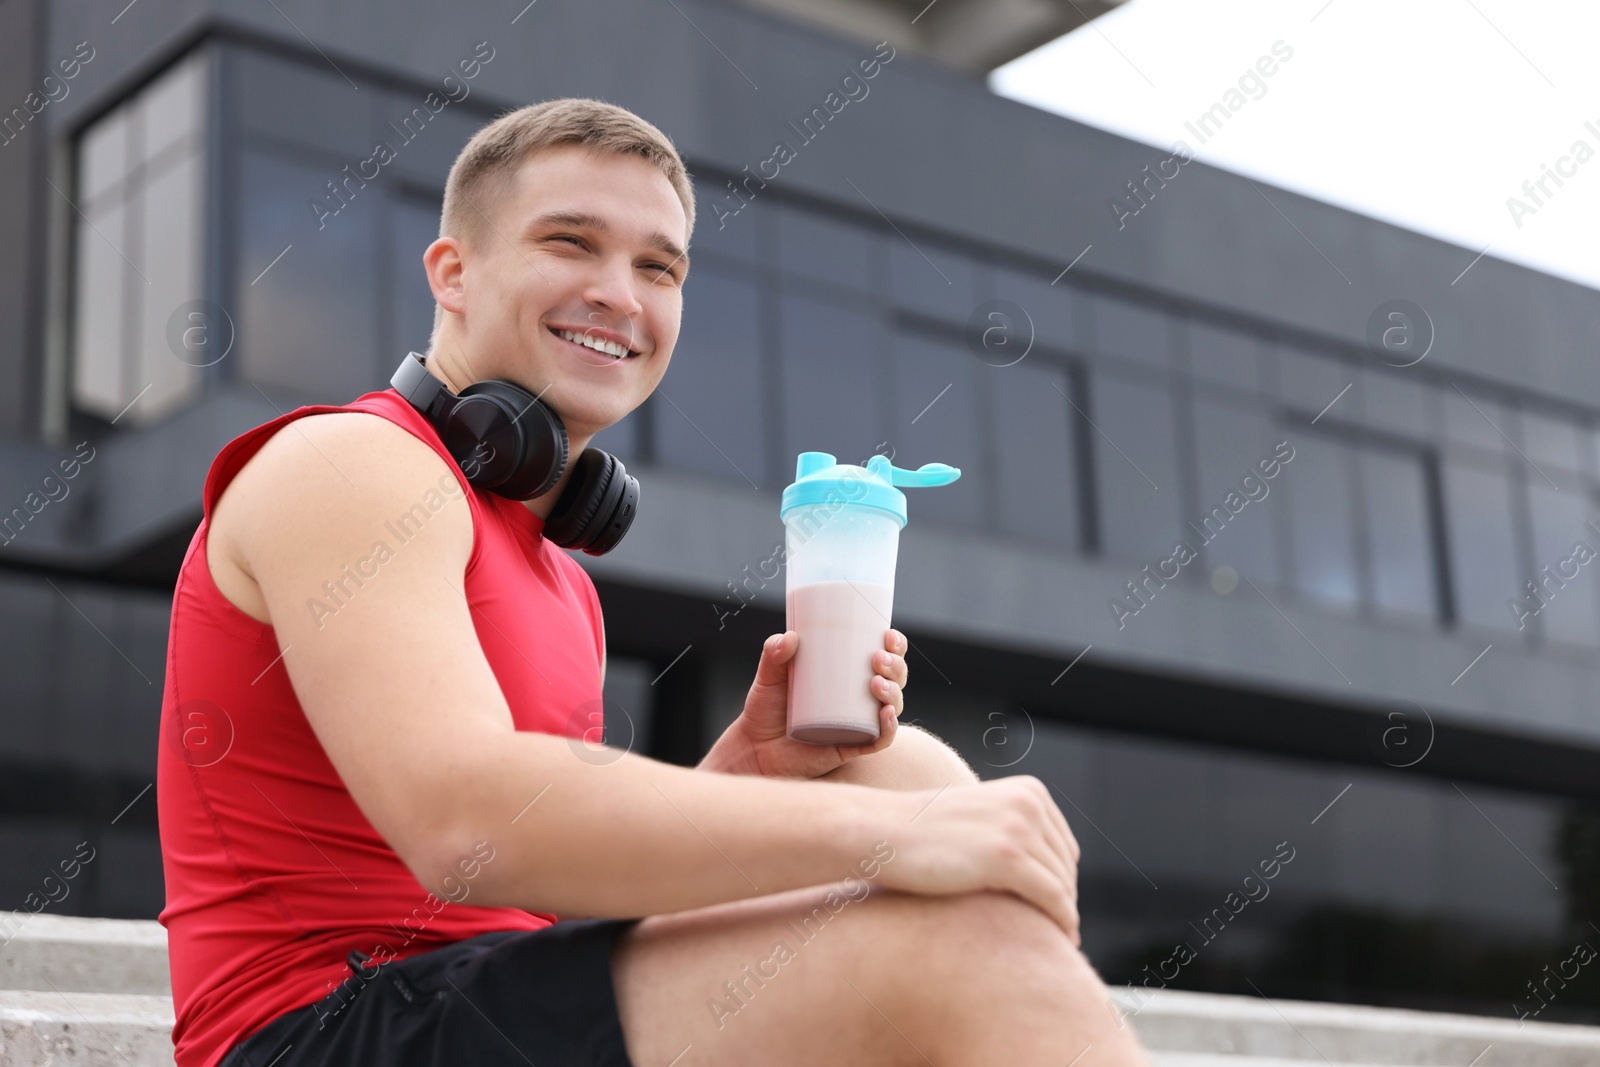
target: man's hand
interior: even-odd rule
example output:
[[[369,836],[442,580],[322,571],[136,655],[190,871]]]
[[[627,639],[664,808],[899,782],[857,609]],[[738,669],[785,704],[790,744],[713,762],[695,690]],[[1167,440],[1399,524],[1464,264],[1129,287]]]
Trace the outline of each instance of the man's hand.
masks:
[[[898,794],[895,801],[916,809],[890,841],[895,850],[893,862],[884,864],[879,882],[884,888],[927,895],[950,895],[989,890],[1010,892],[1045,912],[1080,948],[1077,877],[1081,848],[1047,787],[1032,775],[1015,775],[975,784]]]
[[[886,749],[894,740],[898,718],[904,707],[903,691],[909,673],[904,654],[909,644],[903,634],[892,628],[886,631],[884,648],[873,656],[874,675],[869,679],[870,692],[879,701],[880,735],[874,743],[851,746],[821,746],[791,740],[786,736],[789,670],[799,644],[799,634],[792,630],[770,637],[764,646],[755,679],[742,712],[718,740],[696,769],[777,777],[816,778],[858,757]]]

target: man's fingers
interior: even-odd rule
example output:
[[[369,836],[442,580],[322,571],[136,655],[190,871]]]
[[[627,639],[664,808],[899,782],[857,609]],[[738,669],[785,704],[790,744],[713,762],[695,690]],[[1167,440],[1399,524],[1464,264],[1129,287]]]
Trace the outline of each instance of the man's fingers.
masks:
[[[889,705],[897,715],[903,710],[904,704],[903,695],[899,687],[892,681],[879,675],[870,680],[869,685],[873,695],[880,703]]]
[[[1078,910],[1075,897],[1065,892],[1059,879],[1044,865],[1030,855],[1018,872],[1018,884],[1009,889],[1050,916],[1076,944],[1080,943]]]
[[[908,640],[896,630],[890,629],[886,631],[884,647],[888,662],[880,663],[877,655],[874,659],[875,667],[903,687],[908,682],[908,666],[904,656],[909,646]]]
[[[1040,861],[1057,880],[1063,892],[1075,902],[1077,897],[1077,865],[1068,852],[1064,850],[1060,841],[1047,833],[1046,839],[1042,844],[1042,856],[1038,857]]]
[[[790,663],[798,649],[799,637],[794,630],[772,635],[763,643],[753,686],[765,687],[782,686],[786,681]]]
[[[1066,886],[1075,899],[1078,891],[1077,882],[1078,860],[1080,853],[1077,841],[1059,808],[1051,797],[1047,805],[1044,834],[1047,846],[1055,862],[1052,866],[1063,879]]]
[[[1067,850],[1075,864],[1080,852],[1078,843],[1063,813],[1052,797],[1047,816],[1052,825],[1058,828],[1060,833],[1065,839]]]
[[[876,653],[873,660],[874,676],[883,678],[903,690],[908,681],[908,669],[904,658],[886,652]]]
[[[1064,862],[1075,871],[1079,853],[1078,845],[1069,827],[1052,799],[1050,807],[1055,809],[1052,817],[1047,813],[1045,834],[1051,846]]]

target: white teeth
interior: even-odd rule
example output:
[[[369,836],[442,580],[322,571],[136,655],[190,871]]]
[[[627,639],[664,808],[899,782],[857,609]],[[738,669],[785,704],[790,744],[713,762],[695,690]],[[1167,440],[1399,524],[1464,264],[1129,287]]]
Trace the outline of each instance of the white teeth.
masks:
[[[559,331],[559,336],[569,341],[583,345],[617,358],[624,358],[629,354],[629,350],[623,346],[569,330]]]

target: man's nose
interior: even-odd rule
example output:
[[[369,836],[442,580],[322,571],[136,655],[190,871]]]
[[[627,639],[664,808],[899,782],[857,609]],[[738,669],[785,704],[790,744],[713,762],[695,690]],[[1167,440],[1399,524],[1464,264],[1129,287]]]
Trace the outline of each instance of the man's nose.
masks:
[[[643,307],[635,292],[636,278],[631,261],[622,257],[608,257],[597,266],[595,275],[586,289],[585,298],[589,303],[603,306],[620,315],[631,317],[642,313]]]

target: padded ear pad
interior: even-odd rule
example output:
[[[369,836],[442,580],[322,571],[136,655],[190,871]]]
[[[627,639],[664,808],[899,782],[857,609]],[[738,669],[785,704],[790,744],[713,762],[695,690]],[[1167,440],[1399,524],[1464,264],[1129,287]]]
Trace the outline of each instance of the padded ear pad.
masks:
[[[549,515],[543,529],[544,537],[564,548],[576,548],[596,557],[609,551],[619,542],[630,526],[637,509],[639,486],[637,480],[628,474],[620,460],[597,448],[587,448],[577,460],[569,483]]]
[[[463,390],[456,405],[439,429],[442,441],[472,484],[512,499],[528,500],[549,491],[559,480],[567,464],[569,447],[566,431],[558,415],[525,390],[513,384],[497,380],[475,382]]]

